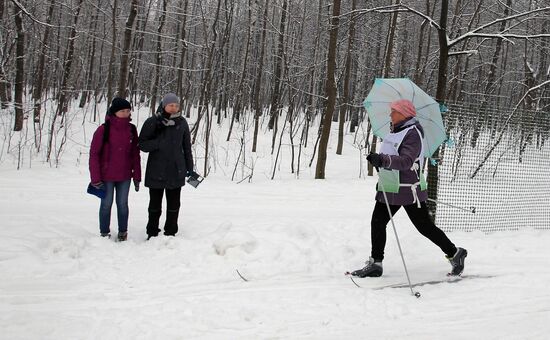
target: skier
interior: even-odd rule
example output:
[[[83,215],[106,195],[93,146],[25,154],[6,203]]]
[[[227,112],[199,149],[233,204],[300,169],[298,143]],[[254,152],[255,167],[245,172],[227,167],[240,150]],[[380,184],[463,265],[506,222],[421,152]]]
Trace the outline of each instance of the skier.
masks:
[[[363,268],[352,272],[351,275],[359,277],[380,277],[383,273],[382,262],[384,258],[384,250],[386,242],[386,227],[391,218],[388,212],[388,205],[392,217],[402,206],[414,225],[420,233],[442,249],[452,266],[451,271],[448,275],[457,276],[463,272],[467,251],[454,245],[440,228],[436,226],[431,220],[426,203],[427,199],[426,184],[422,170],[424,165],[423,148],[424,130],[416,118],[416,111],[412,102],[403,98],[392,103],[390,116],[391,120],[390,132],[384,139],[379,153],[371,153],[366,158],[375,168],[379,169],[379,180],[377,187],[376,202],[372,216],[371,225],[371,255]]]
[[[110,220],[114,193],[116,190],[116,199],[118,223],[118,241],[126,241],[129,215],[128,200],[131,179],[133,179],[135,190],[138,191],[141,179],[140,152],[138,146],[138,138],[136,126],[131,123],[131,104],[123,98],[114,98],[109,108],[105,119],[105,123],[99,126],[94,133],[90,148],[89,165],[92,187],[105,190],[105,197],[101,199],[99,214],[100,233],[101,237],[110,237]]]
[[[195,176],[193,158],[191,148],[190,130],[187,122],[180,112],[180,98],[172,93],[168,93],[162,99],[156,114],[145,121],[139,135],[139,148],[143,151],[149,153],[146,170],[145,181],[145,186],[149,188],[150,199],[148,209],[148,220],[146,231],[149,239],[158,236],[159,230],[159,221],[162,211],[162,201],[164,193],[166,193],[167,210],[164,228],[164,235],[173,236],[178,232],[178,219],[180,204],[181,187],[185,184],[186,177]]]

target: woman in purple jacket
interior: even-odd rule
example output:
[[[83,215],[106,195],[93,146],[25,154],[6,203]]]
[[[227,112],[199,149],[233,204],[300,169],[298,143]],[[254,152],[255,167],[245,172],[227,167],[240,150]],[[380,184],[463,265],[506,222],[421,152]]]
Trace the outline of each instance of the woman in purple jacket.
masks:
[[[138,191],[141,178],[140,153],[138,146],[138,138],[136,126],[131,123],[131,104],[123,98],[114,98],[108,110],[105,123],[99,126],[93,136],[90,152],[89,164],[91,183],[94,187],[105,189],[106,195],[101,201],[99,212],[100,233],[102,237],[110,237],[110,223],[111,209],[115,191],[118,219],[118,240],[124,242],[127,238],[128,216],[129,215],[128,198],[131,179],[133,179],[135,190]]]
[[[461,275],[464,268],[464,261],[467,254],[467,250],[455,246],[444,233],[431,220],[426,204],[427,197],[426,184],[422,171],[424,167],[423,146],[424,131],[416,118],[416,111],[412,102],[405,99],[392,102],[390,115],[391,121],[390,132],[384,139],[379,153],[371,153],[366,159],[379,170],[379,180],[377,188],[376,202],[371,221],[371,256],[364,267],[350,274],[360,277],[380,277],[383,272],[382,262],[386,240],[386,225],[399,209],[403,207],[414,225],[420,233],[434,243],[444,252],[452,267],[450,275]],[[388,211],[388,207],[391,212],[391,217]]]

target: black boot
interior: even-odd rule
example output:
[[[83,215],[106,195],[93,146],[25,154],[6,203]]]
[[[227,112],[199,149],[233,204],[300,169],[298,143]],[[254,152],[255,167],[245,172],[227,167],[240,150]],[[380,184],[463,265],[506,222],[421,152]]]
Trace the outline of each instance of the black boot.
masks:
[[[361,278],[368,277],[380,277],[383,273],[382,261],[376,261],[371,257],[370,256],[368,261],[367,261],[365,266],[361,269],[351,272],[351,275],[356,276]]]
[[[454,256],[450,257],[446,256],[450,263],[452,267],[452,269],[450,273],[447,274],[450,276],[460,276],[462,273],[464,269],[465,259],[466,258],[468,253],[465,249],[461,248],[457,248],[457,250]]]
[[[175,235],[178,231],[178,221],[179,209],[175,210],[167,210],[166,220],[164,228],[164,235],[171,236],[175,236]]]
[[[149,213],[148,221],[147,225],[146,230],[148,237],[147,239],[150,239],[152,237],[156,237],[160,231],[159,226],[159,221],[162,211],[160,210],[151,210],[150,208]]]
[[[122,242],[127,240],[127,232],[119,232],[117,238],[119,242]]]

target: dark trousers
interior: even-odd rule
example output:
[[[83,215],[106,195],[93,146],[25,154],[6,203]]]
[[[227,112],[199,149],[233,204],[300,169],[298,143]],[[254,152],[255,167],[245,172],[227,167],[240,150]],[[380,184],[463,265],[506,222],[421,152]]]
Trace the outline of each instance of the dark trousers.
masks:
[[[149,217],[147,225],[147,234],[150,236],[157,236],[160,231],[159,226],[159,220],[162,213],[162,201],[164,193],[166,192],[167,211],[166,216],[166,221],[164,227],[164,235],[174,236],[178,231],[178,217],[180,206],[180,200],[181,188],[173,189],[159,189],[149,188],[150,201],[148,209]]]
[[[452,257],[456,252],[456,247],[449,239],[442,230],[437,227],[431,220],[426,204],[423,201],[419,209],[416,204],[403,206],[411,221],[420,233],[442,249],[441,250],[447,255]],[[373,213],[371,223],[371,257],[377,261],[382,261],[384,257],[384,250],[386,242],[386,228],[390,218],[386,204],[377,201]],[[390,209],[392,216],[402,207],[398,205],[390,205]]]

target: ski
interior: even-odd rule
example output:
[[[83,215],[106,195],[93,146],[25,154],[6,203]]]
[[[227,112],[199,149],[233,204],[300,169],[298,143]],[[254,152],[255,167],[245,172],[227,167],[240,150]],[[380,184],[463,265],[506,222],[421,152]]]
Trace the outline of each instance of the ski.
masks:
[[[492,278],[496,276],[492,275],[472,275],[452,276],[450,275],[445,278],[438,280],[430,280],[413,283],[411,284],[411,288],[424,286],[429,285],[435,285],[445,283],[455,283],[463,280],[474,279]],[[371,287],[364,287],[358,284],[354,279],[350,272],[346,272],[345,275],[350,278],[354,285],[360,288],[365,288],[375,290],[380,290],[390,288],[409,288],[409,283],[398,283],[385,285],[381,286]]]

